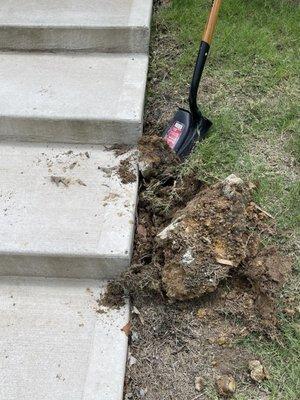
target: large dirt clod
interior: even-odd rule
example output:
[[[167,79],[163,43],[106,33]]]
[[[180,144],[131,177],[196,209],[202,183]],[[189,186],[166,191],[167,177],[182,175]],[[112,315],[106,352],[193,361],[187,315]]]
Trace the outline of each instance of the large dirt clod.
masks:
[[[163,256],[163,263],[162,280],[168,297],[179,300],[198,298],[207,293],[215,291],[221,281],[228,276],[232,268],[237,268],[247,255],[247,244],[249,237],[246,208],[249,201],[249,189],[243,181],[232,174],[224,181],[202,191],[174,218],[172,222],[157,235],[158,250]]]

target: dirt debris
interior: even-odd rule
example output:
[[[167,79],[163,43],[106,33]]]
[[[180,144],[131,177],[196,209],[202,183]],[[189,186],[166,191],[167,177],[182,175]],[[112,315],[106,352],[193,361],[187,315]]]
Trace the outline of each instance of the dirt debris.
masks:
[[[81,186],[87,186],[86,182],[85,184],[81,179],[73,179],[66,177],[60,176],[56,176],[52,175],[50,178],[50,181],[56,185],[58,187],[59,187],[61,183],[64,187],[68,187],[73,184],[77,184]]]
[[[195,389],[199,392],[200,392],[204,389],[205,385],[205,381],[201,376],[197,376],[195,379]]]
[[[68,187],[70,185],[71,181],[71,179],[65,177],[57,176],[51,176],[50,179],[52,183],[56,184],[56,186],[59,186],[61,184],[66,187]]]
[[[236,390],[236,382],[234,378],[230,375],[225,375],[220,377],[216,380],[216,384],[218,392],[221,396],[226,397],[232,397]]]
[[[169,147],[163,139],[157,136],[143,136],[139,141],[139,169],[143,177],[147,179],[151,178],[156,177],[162,174],[166,176],[174,174],[174,168],[178,167],[180,161],[176,154],[170,151]]]
[[[123,144],[115,144],[111,146],[105,146],[105,149],[108,151],[113,151],[116,156],[118,157],[123,155],[130,151],[132,148],[132,146]]]
[[[132,163],[132,161],[131,157],[129,157],[122,160],[121,160],[117,170],[117,174],[121,180],[122,183],[125,184],[136,182],[137,178],[136,172]]]
[[[121,285],[120,287],[116,281],[114,285],[108,285],[107,291],[97,301],[99,308],[97,311],[100,314],[104,307],[105,308],[116,309],[120,309],[123,305],[124,307],[125,301],[124,294]]]
[[[266,379],[269,379],[269,374],[267,370],[261,363],[259,360],[252,360],[250,361],[249,362],[249,369],[251,378],[256,382],[260,382],[259,383]]]
[[[155,227],[164,226],[166,222],[172,219],[176,211],[184,207],[198,192],[202,184],[197,178],[192,171],[183,177],[180,172],[180,162],[178,158],[170,149],[162,138],[155,136],[145,136],[139,142],[139,169],[143,179],[143,183],[140,191],[139,206],[141,211],[147,213],[155,218]]]
[[[117,169],[117,167],[104,167],[98,166],[98,170],[102,171],[105,175],[105,176],[110,178],[114,174]]]
[[[132,305],[137,312],[132,313],[130,341],[130,353],[136,361],[127,372],[125,392],[131,399],[138,400],[142,389],[146,400],[169,399],[183,400],[205,394],[207,390],[214,390],[221,396],[230,397],[242,381],[254,386],[258,382],[249,376],[249,361],[255,358],[249,351],[236,345],[236,341],[254,331],[275,338],[277,334],[277,300],[279,291],[290,273],[291,261],[274,246],[265,246],[266,239],[270,240],[275,233],[275,221],[253,202],[254,186],[233,175],[211,186],[204,185],[192,171],[186,174],[179,173],[179,162],[160,138],[147,137],[140,142],[140,159],[141,173],[138,214],[132,263],[129,270],[118,280],[110,284],[108,295],[101,300],[107,306],[117,307],[125,294],[130,296]]]

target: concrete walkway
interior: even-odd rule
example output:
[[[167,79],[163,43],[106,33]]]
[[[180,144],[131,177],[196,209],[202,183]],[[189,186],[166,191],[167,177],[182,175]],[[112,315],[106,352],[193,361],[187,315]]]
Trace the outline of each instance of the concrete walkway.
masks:
[[[101,400],[122,399],[124,374],[126,362],[127,338],[121,328],[128,322],[129,310],[127,305],[116,311],[99,307],[97,300],[105,290],[105,282],[90,280],[74,280],[31,278],[2,278],[0,282],[0,308],[1,312],[0,327],[0,355],[1,359],[0,376],[0,398],[7,400],[30,400],[34,399],[45,400]]]
[[[125,305],[118,310],[105,309],[98,304],[105,291],[108,279],[115,277],[128,267],[131,257],[137,196],[137,174],[135,146],[142,131],[152,0],[68,0],[45,2],[38,0],[0,0],[0,400],[122,400],[123,386],[127,353],[127,337],[121,329],[129,320],[129,305]],[[108,147],[115,144],[132,146],[119,154]],[[126,167],[131,179],[123,179],[120,167]]]

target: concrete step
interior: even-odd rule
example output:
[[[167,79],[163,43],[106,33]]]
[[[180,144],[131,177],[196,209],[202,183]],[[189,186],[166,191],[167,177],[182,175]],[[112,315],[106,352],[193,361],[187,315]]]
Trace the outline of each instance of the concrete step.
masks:
[[[0,357],[1,361],[0,374],[0,399],[9,400],[123,400],[123,384],[127,353],[127,337],[122,329],[129,321],[128,303],[118,310],[111,310],[100,307],[97,301],[105,291],[106,283],[92,280],[65,280],[34,278],[0,278]]]
[[[0,54],[0,139],[22,141],[110,144],[117,143],[135,144],[142,131],[142,125],[145,89],[148,60],[147,55],[77,54],[71,54],[23,53],[5,52]]]
[[[152,4],[152,0],[53,0],[49,1],[33,0],[0,0],[0,49],[27,50],[82,50],[86,51],[148,53],[149,32]]]
[[[135,156],[133,151],[117,156],[113,150],[107,150],[101,146],[69,145],[17,144],[1,143],[0,148],[0,276],[72,277],[77,278],[111,278],[117,276],[128,267],[130,261],[134,230],[137,189]],[[121,160],[125,160],[122,171],[123,175],[118,172]]]

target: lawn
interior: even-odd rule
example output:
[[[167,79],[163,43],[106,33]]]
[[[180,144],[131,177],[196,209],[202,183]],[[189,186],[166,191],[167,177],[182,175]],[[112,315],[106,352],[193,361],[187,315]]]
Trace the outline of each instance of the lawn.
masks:
[[[209,137],[198,145],[192,155],[183,165],[183,171],[193,170],[205,182],[210,183],[234,173],[257,184],[256,202],[276,219],[279,233],[275,239],[283,251],[295,258],[299,247],[299,199],[300,195],[299,172],[300,150],[298,103],[299,93],[299,30],[300,10],[299,3],[294,0],[225,0],[221,10],[220,18],[199,95],[199,100],[203,112],[214,124]],[[211,0],[173,0],[158,2],[154,15],[149,80],[146,113],[146,133],[161,133],[178,105],[186,107],[189,83],[202,32]],[[295,400],[299,398],[300,388],[300,327],[297,313],[293,316],[281,315],[282,339],[278,342],[271,342],[262,337],[250,337],[240,345],[248,346],[264,359],[270,370],[270,379],[260,387],[269,391],[268,399]],[[282,302],[299,306],[299,264],[295,262],[293,277],[282,293]],[[250,399],[252,395],[244,387],[235,399]],[[215,394],[211,393],[207,399],[216,399]]]

